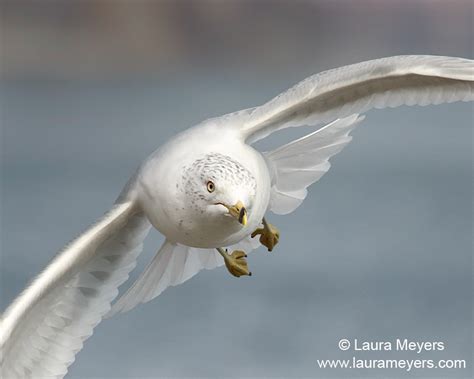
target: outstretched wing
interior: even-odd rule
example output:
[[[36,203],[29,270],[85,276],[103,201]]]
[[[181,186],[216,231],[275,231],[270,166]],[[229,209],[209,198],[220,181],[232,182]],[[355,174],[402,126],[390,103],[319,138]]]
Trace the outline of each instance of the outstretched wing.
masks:
[[[130,271],[134,268],[136,259],[142,248],[142,243],[150,228],[149,222],[138,210],[134,201],[122,199],[94,225],[63,249],[50,264],[12,304],[5,312],[1,320],[0,339],[3,378],[62,378],[86,339],[92,334],[94,328],[110,308],[110,303],[118,294],[118,286],[126,280]]]
[[[326,71],[308,78],[261,106],[238,113],[238,122],[233,122],[231,127],[237,129],[248,143],[252,143],[282,128],[306,125],[314,125],[345,117],[352,114],[361,113],[373,108],[396,107],[402,105],[425,105],[474,100],[474,61],[460,58],[433,56],[397,56],[364,62]]]

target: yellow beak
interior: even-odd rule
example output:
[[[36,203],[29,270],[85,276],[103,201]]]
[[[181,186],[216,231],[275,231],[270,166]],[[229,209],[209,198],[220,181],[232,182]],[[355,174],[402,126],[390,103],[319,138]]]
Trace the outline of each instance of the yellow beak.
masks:
[[[245,226],[247,223],[247,213],[246,209],[241,201],[238,201],[235,205],[231,206],[226,206],[228,205],[222,204],[229,210],[229,214],[236,218],[239,222],[240,223]]]

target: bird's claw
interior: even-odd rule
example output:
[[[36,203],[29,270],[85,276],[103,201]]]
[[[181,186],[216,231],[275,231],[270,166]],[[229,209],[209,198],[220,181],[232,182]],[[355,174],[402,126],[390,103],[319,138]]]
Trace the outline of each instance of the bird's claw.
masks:
[[[247,255],[244,251],[238,250],[233,251],[231,254],[228,254],[226,249],[226,253],[227,254],[223,255],[226,266],[228,270],[233,276],[238,277],[245,275],[251,276],[252,274],[248,268],[247,260],[245,259]]]
[[[252,238],[260,234],[259,240],[261,244],[267,247],[268,251],[272,251],[274,247],[279,241],[280,234],[277,228],[271,224],[266,224],[263,228],[259,228],[254,231],[251,235]]]

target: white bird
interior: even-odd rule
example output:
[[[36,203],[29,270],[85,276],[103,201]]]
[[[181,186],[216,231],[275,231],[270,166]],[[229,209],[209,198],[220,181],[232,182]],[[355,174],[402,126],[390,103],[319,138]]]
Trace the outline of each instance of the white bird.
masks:
[[[349,132],[364,118],[358,115],[372,108],[396,107],[402,105],[425,105],[474,100],[474,61],[460,58],[429,56],[398,56],[369,61],[327,71],[310,77],[261,106],[210,119],[179,134],[152,154],[129,181],[112,208],[101,219],[63,249],[6,310],[1,319],[2,378],[60,378],[65,375],[76,354],[104,316],[126,311],[159,295],[164,289],[184,282],[203,269],[211,269],[225,264],[234,276],[249,275],[245,253],[262,243],[271,251],[278,241],[280,233],[263,218],[268,211],[285,215],[296,209],[306,197],[308,186],[318,180],[330,167],[328,159],[342,149],[351,139]],[[124,295],[111,307],[111,303],[118,294],[118,287],[126,280],[135,263],[151,225],[167,238],[148,267]],[[251,144],[282,128],[331,122],[325,127],[269,152],[258,152]]]

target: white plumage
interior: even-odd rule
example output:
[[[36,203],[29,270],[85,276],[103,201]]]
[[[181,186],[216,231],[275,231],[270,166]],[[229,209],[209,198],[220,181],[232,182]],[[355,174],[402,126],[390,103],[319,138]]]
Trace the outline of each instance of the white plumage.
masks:
[[[212,269],[223,264],[222,257],[212,248],[229,246],[251,250],[259,245],[248,237],[268,209],[277,214],[290,213],[299,206],[306,196],[308,186],[318,180],[330,167],[328,159],[342,149],[351,139],[349,132],[364,118],[357,115],[372,108],[395,107],[401,105],[423,105],[474,100],[474,61],[459,58],[424,56],[401,56],[369,61],[324,72],[308,78],[264,105],[208,120],[177,136],[152,155],[132,178],[110,212],[61,251],[51,263],[9,307],[2,316],[0,338],[2,353],[2,378],[60,378],[65,375],[76,354],[104,316],[128,310],[159,295],[166,287],[181,284],[203,269]],[[237,173],[247,180],[245,189],[233,187],[229,180],[220,196],[230,199],[243,197],[252,205],[248,225],[241,228],[224,217],[218,207],[199,208],[202,195],[190,206],[181,206],[191,192],[179,186],[189,184],[181,173],[192,164],[213,154],[226,157]],[[129,276],[151,224],[168,238],[146,270],[111,310],[111,303],[118,294],[118,288]],[[334,121],[311,134],[266,153],[258,153],[250,144],[282,128],[317,124]]]
[[[3,315],[1,330],[2,358],[2,378],[59,378],[65,375],[68,367],[74,360],[75,355],[82,347],[83,341],[91,335],[94,328],[110,308],[110,303],[118,294],[117,287],[126,280],[130,271],[135,267],[136,259],[142,248],[142,243],[150,227],[149,223],[131,202],[126,201],[116,205],[98,222],[78,238],[71,242],[14,302]]]
[[[472,83],[474,74],[473,61],[461,58],[434,56],[396,56],[364,62],[330,70],[311,76],[265,104],[252,110],[242,129],[245,136],[250,143],[262,138],[275,131],[287,127],[306,125],[315,125],[356,113],[362,113],[373,108],[397,107],[403,105],[418,105],[422,106],[460,101],[472,101]]]
[[[287,214],[295,210],[305,198],[307,193],[306,188],[321,178],[330,168],[329,158],[342,150],[351,140],[350,131],[365,118],[356,114],[343,119],[339,119],[312,133],[278,148],[273,151],[264,154],[268,161],[273,178],[269,210],[277,214]]]

